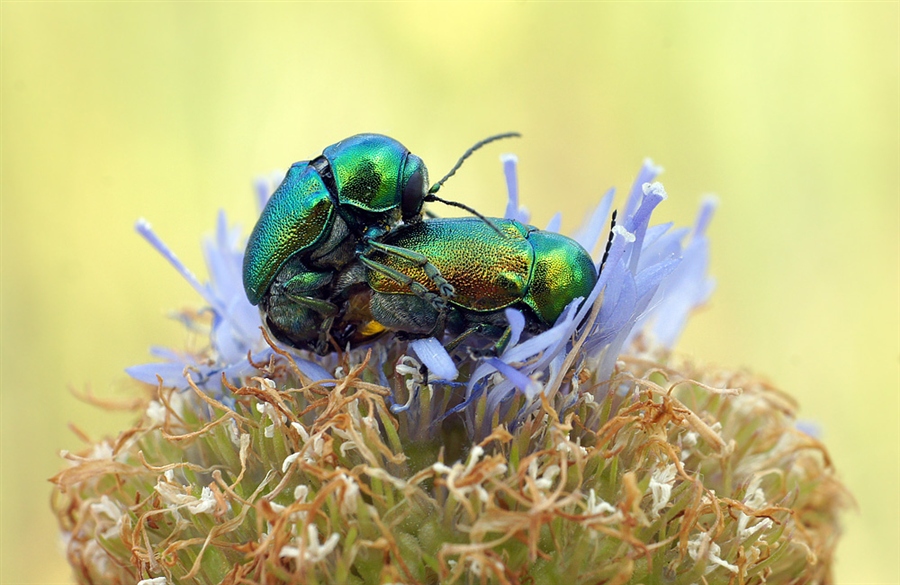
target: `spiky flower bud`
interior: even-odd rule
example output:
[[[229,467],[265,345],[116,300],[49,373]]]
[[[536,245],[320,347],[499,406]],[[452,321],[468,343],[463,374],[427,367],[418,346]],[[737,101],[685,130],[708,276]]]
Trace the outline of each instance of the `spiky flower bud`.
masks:
[[[290,353],[260,335],[259,316],[243,295],[240,278],[241,248],[221,217],[216,242],[206,248],[212,282],[202,286],[142,223],[139,228],[185,274],[211,307],[211,320],[191,314],[190,323],[209,327],[211,345],[189,356],[158,350],[170,363],[138,366],[128,372],[146,385],[135,426],[81,454],[64,454],[70,465],[57,476],[54,503],[77,580],[83,583],[503,583],[674,583],[828,583],[838,532],[837,514],[849,501],[819,440],[797,429],[795,402],[750,373],[713,370],[673,357],[669,351],[691,310],[708,297],[706,226],[713,204],[705,202],[690,240],[682,245],[688,231],[649,225],[650,214],[666,193],[652,180],[658,169],[647,163],[642,170],[623,213],[598,284],[584,304],[573,303],[550,330],[524,340],[522,314],[507,312],[513,339],[499,358],[451,360],[436,339],[405,342],[393,338],[325,359]],[[593,250],[611,205],[610,192],[577,240]],[[514,159],[505,160],[511,195],[507,216],[527,221],[515,198]],[[433,374],[427,384],[419,372],[424,363]]]

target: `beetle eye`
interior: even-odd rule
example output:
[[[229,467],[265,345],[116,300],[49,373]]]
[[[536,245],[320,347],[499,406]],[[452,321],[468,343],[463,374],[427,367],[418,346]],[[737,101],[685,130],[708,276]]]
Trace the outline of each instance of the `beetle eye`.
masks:
[[[403,186],[401,205],[401,210],[404,221],[420,214],[427,192],[427,172],[426,168],[420,159],[414,155],[410,155],[406,167],[404,174],[408,177]],[[407,174],[410,169],[412,172]]]

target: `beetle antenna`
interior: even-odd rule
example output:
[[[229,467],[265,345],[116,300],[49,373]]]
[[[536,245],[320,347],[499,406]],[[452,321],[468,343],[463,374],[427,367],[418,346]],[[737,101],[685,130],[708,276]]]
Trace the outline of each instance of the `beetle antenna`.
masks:
[[[611,218],[611,224],[608,239],[598,272],[598,276],[602,271],[608,258],[612,242],[614,236],[613,229],[616,224],[617,210],[613,210]]]
[[[499,235],[505,239],[506,236],[491,220],[472,208],[462,203],[443,199],[438,197],[432,193],[428,197],[425,201],[434,201],[443,203],[447,205],[463,209],[476,216],[489,226]]]
[[[478,142],[467,150],[459,159],[452,169],[441,179],[437,182],[433,184],[429,190],[429,194],[433,194],[437,192],[446,180],[453,176],[467,158],[477,150],[482,147],[492,142],[502,139],[522,136],[517,132],[509,132],[488,137]]]

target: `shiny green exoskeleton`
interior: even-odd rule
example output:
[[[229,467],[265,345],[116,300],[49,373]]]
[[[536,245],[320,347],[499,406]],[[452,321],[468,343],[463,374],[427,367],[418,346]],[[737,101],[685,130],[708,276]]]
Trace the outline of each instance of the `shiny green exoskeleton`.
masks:
[[[588,252],[572,239],[511,220],[490,219],[503,235],[494,231],[488,224],[475,218],[428,220],[393,231],[384,238],[384,243],[422,254],[456,290],[445,310],[434,307],[420,290],[436,294],[435,286],[421,267],[401,258],[375,250],[361,258],[361,264],[341,276],[342,281],[365,280],[371,321],[352,323],[360,317],[341,317],[334,330],[346,332],[346,341],[358,344],[387,330],[404,332],[413,336],[442,336],[445,328],[460,336],[449,345],[454,346],[467,336],[476,333],[498,340],[495,350],[502,350],[509,333],[503,309],[513,307],[525,312],[528,331],[537,332],[549,328],[573,299],[589,295],[598,279],[597,270]],[[353,290],[345,282],[338,285],[342,290]],[[352,294],[364,294],[358,289]]]
[[[290,259],[304,262],[306,270],[327,269],[319,276],[309,278],[328,279],[327,270],[341,267],[351,260],[360,239],[378,237],[401,222],[420,217],[428,192],[427,170],[422,160],[392,138],[375,134],[359,134],[327,147],[319,157],[292,165],[284,180],[269,200],[248,240],[243,267],[244,286],[250,303],[259,304],[280,271]]]
[[[392,138],[376,134],[359,134],[327,147],[319,157],[294,164],[265,207],[248,241],[243,266],[243,283],[249,302],[259,306],[267,328],[280,340],[296,347],[325,353],[327,333],[340,308],[329,300],[335,293],[332,283],[335,275],[359,255],[375,250],[418,264],[428,273],[438,291],[430,300],[438,308],[453,294],[453,289],[423,255],[380,243],[381,237],[400,224],[421,222],[424,202],[438,201],[472,210],[460,204],[439,199],[435,194],[442,184],[474,150],[492,141],[517,134],[509,133],[491,137],[478,143],[467,151],[448,175],[430,188],[426,168],[422,160]]]

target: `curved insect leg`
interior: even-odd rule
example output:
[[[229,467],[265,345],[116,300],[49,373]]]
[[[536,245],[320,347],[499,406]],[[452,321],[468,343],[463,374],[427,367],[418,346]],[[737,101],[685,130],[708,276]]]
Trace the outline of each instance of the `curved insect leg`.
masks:
[[[383,264],[361,255],[359,258],[360,262],[370,269],[387,277],[408,288],[413,294],[429,303],[439,312],[447,309],[447,301],[441,296],[430,291],[424,286],[410,277],[394,269]]]
[[[477,334],[492,336],[499,329],[497,326],[486,323],[476,323],[468,328],[459,335],[444,346],[447,351],[450,352],[457,348],[463,341],[472,335]],[[510,340],[512,331],[511,327],[507,326],[495,343],[488,347],[480,350],[476,349],[470,349],[473,356],[477,357],[496,356],[502,354]]]
[[[333,303],[310,294],[320,294],[332,280],[332,273],[306,271],[297,273],[283,284],[283,295],[300,307],[314,312],[322,316],[323,320],[318,329],[318,338],[314,346],[314,351],[320,355],[328,354],[328,339],[332,325],[339,312],[339,307]]]
[[[328,340],[331,328],[339,311],[338,306],[330,302],[312,297],[292,294],[289,293],[284,295],[297,305],[315,312],[319,314],[324,318],[318,329],[318,338],[314,346],[314,351],[320,355],[325,355],[328,351]]]
[[[443,277],[438,268],[433,265],[423,254],[404,248],[387,244],[374,240],[370,240],[367,245],[374,249],[393,256],[401,258],[423,269],[427,277],[437,286],[440,296],[445,300],[451,298],[455,293],[455,288]]]

